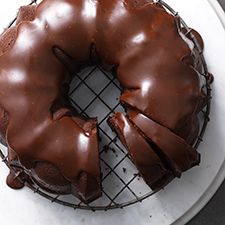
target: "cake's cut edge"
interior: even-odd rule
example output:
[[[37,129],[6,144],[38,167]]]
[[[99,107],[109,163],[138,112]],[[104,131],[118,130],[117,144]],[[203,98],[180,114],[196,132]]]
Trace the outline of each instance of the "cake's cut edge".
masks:
[[[127,119],[122,113],[116,113],[108,119],[108,123],[112,130],[117,133],[118,137],[126,148],[133,161],[146,183],[150,186],[152,190],[156,190],[161,188],[168,184],[174,177],[171,171],[166,168],[150,146],[141,135]]]
[[[185,140],[178,136],[168,129],[159,124],[137,111],[129,111],[128,114],[129,119],[134,125],[138,127],[145,136],[147,140],[155,144],[161,152],[163,154],[164,154],[169,161],[172,166],[175,176],[180,177],[181,173],[184,172],[200,163],[200,154],[193,148],[185,142]]]

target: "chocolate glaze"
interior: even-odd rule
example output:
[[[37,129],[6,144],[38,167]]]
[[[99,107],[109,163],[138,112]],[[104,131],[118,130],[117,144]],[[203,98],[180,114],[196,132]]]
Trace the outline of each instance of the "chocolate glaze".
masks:
[[[85,202],[89,202],[100,196],[101,192],[99,163],[96,120],[94,119],[83,119],[79,118],[79,123],[74,115],[67,116],[65,113],[62,106],[56,111],[52,112],[51,110],[53,103],[59,99],[61,94],[61,85],[64,79],[65,67],[57,60],[52,51],[52,47],[56,44],[63,47],[63,43],[67,43],[66,47],[71,49],[67,39],[60,45],[61,38],[71,27],[67,25],[65,30],[60,30],[61,24],[57,25],[57,21],[61,20],[58,16],[68,10],[71,14],[71,19],[79,15],[75,12],[82,7],[82,1],[75,4],[70,1],[46,1],[39,5],[36,11],[35,20],[32,22],[18,22],[16,29],[12,28],[13,31],[8,39],[13,47],[9,49],[2,49],[3,53],[0,59],[0,67],[1,71],[0,82],[1,89],[0,98],[0,103],[5,112],[9,114],[10,119],[5,133],[7,145],[16,152],[16,157],[10,157],[10,164],[19,163],[23,165],[33,180],[48,191],[66,194],[71,193],[78,197]],[[32,21],[34,8],[27,9],[27,17],[21,12],[22,20],[27,19]],[[88,59],[88,52],[89,42],[87,42],[86,53],[82,57]],[[48,40],[54,37],[54,33],[59,36],[57,40]],[[73,37],[80,32],[75,28]],[[11,187],[18,188],[13,180]],[[78,43],[72,51],[77,52]],[[49,18],[49,9],[54,11]],[[76,27],[76,22],[72,27]],[[80,21],[80,25],[84,22]],[[73,43],[77,43],[76,39]],[[45,18],[44,13],[48,18]]]
[[[119,81],[124,88],[120,101],[128,108],[136,109],[147,117],[152,119],[164,132],[166,127],[186,140],[191,136],[191,144],[196,137],[196,130],[187,123],[192,119],[198,128],[197,114],[205,99],[201,88],[196,60],[186,42],[182,37],[174,17],[166,12],[160,5],[146,0],[137,1],[133,0],[44,0],[36,7],[21,8],[16,26],[6,31],[0,39],[0,132],[3,142],[8,146],[10,163],[22,166],[31,179],[49,191],[60,193],[71,193],[78,197],[82,200],[88,202],[98,197],[101,192],[96,120],[82,118],[72,112],[66,97],[66,92],[63,84],[67,79],[65,71],[69,65],[68,61],[61,60],[59,49],[79,65],[88,63],[92,60],[98,58],[102,64],[109,68],[115,67]],[[123,115],[117,114],[115,119],[111,119],[111,125],[120,131],[120,136],[131,153],[146,182],[153,188],[166,184],[173,177],[170,171],[163,166],[160,160],[137,130],[130,123]],[[184,167],[174,148],[173,154],[169,156],[179,165],[179,169],[183,171],[194,165],[186,163],[189,159],[183,158]],[[171,141],[171,133],[168,134],[163,142]],[[139,151],[137,143],[141,143],[144,148]],[[130,139],[130,134],[134,139]]]

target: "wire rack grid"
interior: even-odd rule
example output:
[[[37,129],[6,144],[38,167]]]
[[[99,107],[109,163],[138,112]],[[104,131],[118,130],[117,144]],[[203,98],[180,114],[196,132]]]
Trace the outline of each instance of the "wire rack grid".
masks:
[[[76,209],[97,210],[106,210],[125,207],[144,200],[158,191],[153,191],[146,185],[133,164],[127,152],[117,137],[108,126],[106,121],[108,117],[116,111],[123,111],[118,99],[121,93],[122,89],[115,75],[105,71],[98,65],[86,68],[76,75],[71,84],[69,95],[71,102],[78,112],[87,117],[94,117],[98,116],[98,121],[100,141],[100,154],[102,177],[103,196],[99,199],[89,204],[84,203],[71,195],[59,195],[49,194],[34,184],[26,184],[30,189],[53,202]],[[203,136],[205,132],[209,119],[211,96],[210,77],[202,50],[197,40],[192,31],[178,13],[162,0],[157,0],[156,2],[161,5],[169,12],[176,17],[177,24],[178,28],[185,30],[185,35],[194,42],[194,50],[200,60],[201,70],[199,73],[204,79],[204,88],[208,98],[207,106],[205,107],[200,116],[201,128],[198,138],[193,148],[198,148],[199,144],[203,141]],[[6,152],[0,150],[0,156],[7,166],[11,169],[7,157]],[[8,27],[10,27],[15,23],[16,19],[15,17]],[[34,0],[29,4],[37,4],[38,0]]]

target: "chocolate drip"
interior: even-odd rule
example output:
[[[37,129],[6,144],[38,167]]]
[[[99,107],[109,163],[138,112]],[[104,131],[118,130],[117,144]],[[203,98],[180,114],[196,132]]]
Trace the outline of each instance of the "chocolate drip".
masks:
[[[12,171],[10,171],[9,175],[7,177],[6,182],[8,186],[14,189],[20,189],[24,187],[24,182],[19,179],[18,176],[20,174],[16,174]]]

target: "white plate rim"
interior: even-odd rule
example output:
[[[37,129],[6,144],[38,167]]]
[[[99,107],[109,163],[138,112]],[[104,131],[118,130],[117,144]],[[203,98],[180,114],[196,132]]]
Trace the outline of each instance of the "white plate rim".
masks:
[[[182,216],[177,220],[170,225],[183,225],[190,221],[193,217],[197,215],[211,199],[215,194],[223,182],[225,178],[225,161],[224,161],[219,170],[217,174],[205,192],[195,204]],[[225,31],[225,14],[221,6],[218,1],[212,0],[207,0],[213,9],[215,13],[219,19]]]

